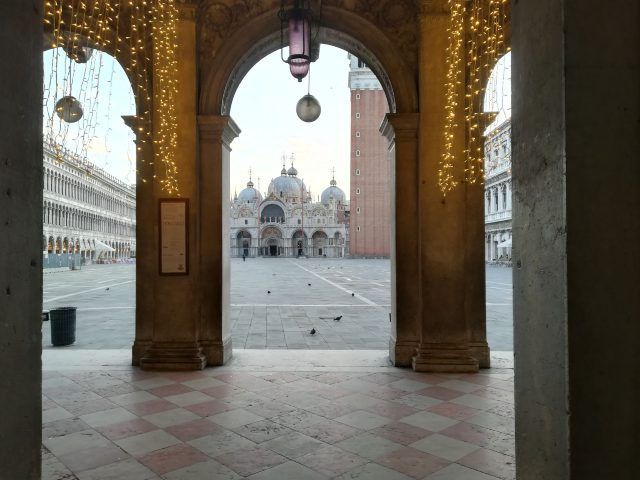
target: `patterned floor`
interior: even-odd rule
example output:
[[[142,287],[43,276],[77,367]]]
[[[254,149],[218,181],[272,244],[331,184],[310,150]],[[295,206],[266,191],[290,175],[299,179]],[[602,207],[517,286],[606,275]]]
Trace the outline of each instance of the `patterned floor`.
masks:
[[[43,479],[203,480],[248,478],[258,480],[380,479],[479,480],[514,479],[513,369],[496,368],[473,375],[418,374],[408,370],[389,367],[363,368],[334,367],[314,368],[307,371],[224,367],[185,373],[152,373],[124,367],[116,369],[85,371],[44,371],[43,376]]]

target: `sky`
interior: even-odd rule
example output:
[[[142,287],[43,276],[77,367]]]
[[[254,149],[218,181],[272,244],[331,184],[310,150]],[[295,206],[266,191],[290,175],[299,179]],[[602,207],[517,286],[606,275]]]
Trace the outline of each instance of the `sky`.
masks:
[[[290,75],[288,65],[282,62],[279,50],[267,56],[251,69],[242,81],[232,102],[231,115],[242,131],[231,145],[230,193],[239,192],[246,186],[251,168],[253,184],[265,193],[271,179],[281,173],[283,155],[289,169],[291,154],[295,156],[294,165],[315,199],[329,184],[334,167],[336,181],[349,197],[350,107],[350,94],[348,86],[349,59],[346,51],[322,44],[319,60],[311,65],[310,84],[307,77],[300,83]],[[120,117],[135,114],[133,93],[123,69],[109,55],[95,52],[88,64],[79,65],[69,60],[61,50],[44,52],[44,132],[50,132],[74,152],[87,157],[94,164],[127,183],[135,184],[135,148],[133,134]],[[509,117],[511,112],[510,81],[510,52],[498,64],[491,77],[485,99],[485,111],[500,111],[491,129]],[[76,124],[65,124],[53,114],[54,101],[66,94],[72,94],[82,102],[84,118]],[[320,102],[322,109],[319,119],[312,123],[304,123],[295,114],[296,103],[309,90]]]

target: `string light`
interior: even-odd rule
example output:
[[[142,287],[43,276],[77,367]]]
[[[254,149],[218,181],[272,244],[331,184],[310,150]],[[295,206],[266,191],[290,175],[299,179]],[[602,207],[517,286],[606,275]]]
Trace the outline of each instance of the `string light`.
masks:
[[[71,54],[66,55],[64,73],[60,83],[57,69],[60,46],[71,52],[83,47],[91,47],[113,55],[125,68],[131,84],[137,107],[136,124],[137,152],[150,151],[143,148],[145,144],[153,144],[153,154],[164,167],[163,171],[151,174],[158,180],[163,191],[171,195],[179,195],[177,158],[177,127],[176,104],[178,91],[177,70],[177,27],[178,11],[174,0],[45,0],[44,25],[54,51],[51,77],[45,82],[44,95],[45,107],[50,96],[56,97],[62,92],[70,92],[75,80],[80,82],[80,100],[86,111],[75,144],[80,146],[80,156],[86,158],[89,144],[94,137],[97,123],[97,91],[103,63],[100,55],[94,55],[85,66],[80,79],[76,80],[76,66]],[[63,161],[69,125],[56,119],[55,112],[47,109],[47,123],[48,135],[58,147],[54,148],[57,160]],[[153,159],[140,155],[140,164],[153,166]],[[157,127],[152,129],[152,110]],[[155,98],[151,99],[152,83]],[[144,184],[148,180],[140,176]],[[155,100],[155,110],[151,103]]]
[[[438,185],[444,196],[461,182],[473,184],[479,181],[484,181],[484,136],[485,120],[490,117],[483,112],[483,102],[486,85],[492,70],[500,57],[507,51],[504,39],[504,26],[507,20],[507,0],[448,0],[448,5],[451,13],[446,54],[447,75],[445,85],[445,124],[443,130],[444,150],[439,164],[438,177]],[[462,159],[456,156],[454,148],[456,130],[458,126],[456,112],[460,104],[464,104],[465,146]],[[456,178],[455,173],[458,161],[464,164],[462,177]],[[461,98],[461,83],[465,72],[464,98]],[[463,73],[463,63],[466,68]]]
[[[444,196],[457,186],[458,182],[454,176],[454,164],[456,160],[454,152],[455,131],[458,126],[456,119],[456,111],[460,102],[459,93],[461,83],[463,50],[464,22],[464,0],[448,0],[450,11],[450,25],[447,30],[448,38],[448,45],[446,51],[446,62],[447,70],[445,88],[446,101],[445,106],[445,123],[443,131],[444,151],[439,165],[438,176],[438,185]]]

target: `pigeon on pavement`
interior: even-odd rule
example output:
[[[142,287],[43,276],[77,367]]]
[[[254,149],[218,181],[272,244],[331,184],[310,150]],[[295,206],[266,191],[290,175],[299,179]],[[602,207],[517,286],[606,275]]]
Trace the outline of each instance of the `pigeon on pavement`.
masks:
[[[310,332],[308,332],[312,335],[315,335],[316,331],[315,328],[312,328]]]
[[[343,316],[341,315],[339,316],[338,316],[332,319],[335,321],[340,321]]]

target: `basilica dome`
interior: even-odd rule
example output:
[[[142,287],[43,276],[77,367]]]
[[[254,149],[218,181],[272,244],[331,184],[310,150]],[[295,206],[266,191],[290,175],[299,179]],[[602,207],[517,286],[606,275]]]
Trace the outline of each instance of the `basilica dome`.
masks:
[[[337,182],[333,179],[332,179],[329,186],[322,192],[321,197],[321,203],[325,205],[325,206],[329,204],[331,199],[334,199],[336,203],[340,203],[344,204],[346,199],[344,191],[337,186]]]
[[[247,184],[247,187],[240,192],[237,198],[237,203],[253,203],[257,201],[259,202],[262,200],[262,196],[258,190],[254,188],[254,183],[250,180]]]
[[[273,194],[277,197],[289,197],[300,198],[304,185],[301,179],[296,176],[297,172],[292,166],[288,172],[295,171],[295,174],[281,173],[281,175],[272,179],[268,188],[268,193]]]

